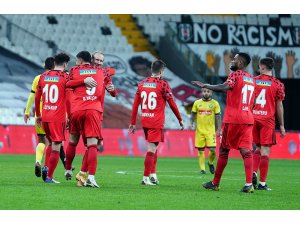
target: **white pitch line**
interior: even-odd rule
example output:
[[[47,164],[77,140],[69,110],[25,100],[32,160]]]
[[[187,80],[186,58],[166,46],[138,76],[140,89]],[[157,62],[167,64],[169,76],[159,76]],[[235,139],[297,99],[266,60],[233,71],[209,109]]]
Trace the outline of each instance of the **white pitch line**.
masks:
[[[207,175],[192,175],[194,176],[188,175],[177,175],[161,174],[162,173],[167,172],[165,171],[161,171],[158,176],[170,177],[177,178],[194,178],[198,179],[203,178]],[[139,175],[143,173],[143,171],[116,171],[115,173],[123,175]],[[240,179],[234,178],[230,178],[222,177],[222,180],[226,180],[239,181],[246,179],[244,178]],[[300,182],[295,181],[292,183],[300,183]],[[180,171],[183,172],[187,172],[185,171]],[[273,181],[271,182],[275,182],[277,181]],[[170,172],[171,172],[171,171],[167,171]],[[174,174],[174,171],[172,171],[173,172]],[[209,173],[208,175],[210,175]]]

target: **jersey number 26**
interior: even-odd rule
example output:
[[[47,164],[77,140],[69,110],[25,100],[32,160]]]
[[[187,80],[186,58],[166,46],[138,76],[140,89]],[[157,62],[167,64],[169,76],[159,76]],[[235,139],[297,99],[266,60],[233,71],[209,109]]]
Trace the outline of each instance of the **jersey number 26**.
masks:
[[[142,109],[148,109],[152,110],[156,108],[157,104],[156,98],[157,96],[158,95],[154,92],[150,92],[147,96],[147,92],[146,91],[142,91],[141,93],[142,103]],[[147,100],[148,98],[148,102]],[[147,105],[146,103],[147,101]]]

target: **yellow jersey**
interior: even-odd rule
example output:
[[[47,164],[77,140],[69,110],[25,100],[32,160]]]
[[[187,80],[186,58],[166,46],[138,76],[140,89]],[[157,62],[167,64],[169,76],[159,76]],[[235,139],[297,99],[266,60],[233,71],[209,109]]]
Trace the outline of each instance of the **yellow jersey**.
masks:
[[[192,112],[196,113],[196,131],[203,134],[215,134],[215,115],[220,114],[221,112],[219,103],[215,100],[213,99],[206,101],[202,99],[200,99],[195,101],[192,108]]]
[[[35,95],[37,88],[37,86],[39,82],[41,75],[37,75],[34,79],[32,83],[31,92],[32,93],[34,93]],[[25,113],[25,114],[29,114],[30,110],[32,106],[32,104],[34,101],[34,99],[31,103],[29,100],[26,106]],[[42,113],[42,99],[40,103],[40,109]]]

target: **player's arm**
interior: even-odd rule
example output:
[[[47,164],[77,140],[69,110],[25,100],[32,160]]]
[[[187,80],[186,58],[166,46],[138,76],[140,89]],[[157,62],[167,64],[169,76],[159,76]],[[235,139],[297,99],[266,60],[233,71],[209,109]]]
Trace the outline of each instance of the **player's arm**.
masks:
[[[29,95],[27,102],[25,111],[24,116],[24,122],[27,123],[27,122],[30,117],[30,110],[34,101],[35,95],[35,94],[39,80],[40,76],[36,76],[33,81],[32,83],[31,92]]]
[[[109,92],[112,97],[116,97],[117,93],[117,91],[115,87],[112,82],[111,78],[107,76],[106,77],[104,80],[105,85],[105,89]]]
[[[184,126],[183,121],[177,106],[175,101],[174,100],[172,96],[171,95],[168,99],[167,97],[167,101],[171,109],[175,115],[178,120],[180,125],[183,130],[184,128]]]
[[[30,118],[30,110],[34,101],[35,97],[35,93],[32,89],[31,92],[29,95],[27,102],[25,111],[24,116],[24,121],[27,125],[27,123]]]
[[[286,135],[285,129],[284,126],[284,110],[283,105],[281,100],[277,100],[276,105],[276,111],[277,117],[280,127],[280,136],[283,137]]]
[[[74,88],[85,85],[87,87],[92,88],[97,86],[97,82],[91,77],[88,77],[84,79],[80,79],[70,80],[66,83],[66,87],[69,88]]]
[[[215,116],[217,123],[217,135],[218,137],[222,136],[221,123],[222,125],[221,113],[221,109],[219,104],[216,100],[215,102],[215,106],[214,110]]]
[[[137,116],[138,108],[140,104],[141,100],[140,96],[139,91],[137,91],[135,96],[134,103],[132,108],[132,112],[131,121],[129,127],[129,133],[134,133],[136,128],[136,120]]]
[[[220,136],[218,137],[222,136],[221,124],[222,124],[221,114],[220,113],[215,115],[217,123],[217,136]]]
[[[192,81],[191,83],[202,88],[206,88],[212,90],[212,91],[221,92],[225,92],[230,89],[230,86],[226,83],[216,85],[206,84],[203,83],[199,81]]]
[[[196,114],[197,113],[192,111],[190,117],[190,129],[193,129],[194,127],[194,123]]]
[[[38,85],[37,90],[35,96],[35,109],[36,117],[36,121],[39,126],[41,126],[42,119],[41,117],[40,104],[42,92],[41,88]]]

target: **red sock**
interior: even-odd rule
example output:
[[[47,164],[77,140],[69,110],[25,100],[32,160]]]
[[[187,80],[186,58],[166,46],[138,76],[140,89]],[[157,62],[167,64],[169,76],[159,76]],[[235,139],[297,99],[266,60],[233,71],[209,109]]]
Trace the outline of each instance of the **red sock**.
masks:
[[[259,169],[260,169],[260,181],[262,182],[266,182],[266,178],[268,173],[269,163],[269,157],[265,155],[264,155],[262,156],[261,157],[261,161]]]
[[[242,155],[244,162],[244,168],[246,176],[246,183],[252,183],[253,169],[253,160],[252,153],[249,151],[243,154]]]
[[[153,173],[151,174],[156,173],[156,169],[157,159],[157,149],[154,155],[154,160],[152,168],[151,167],[151,172],[149,173]]]
[[[81,171],[83,172],[87,172],[88,170],[88,150],[86,150],[84,155],[82,161]]]
[[[92,145],[88,146],[88,149],[87,162],[89,175],[95,175],[97,168],[97,145]]]
[[[216,169],[213,181],[213,184],[218,185],[220,184],[220,179],[221,181],[222,174],[227,164],[228,160],[229,151],[219,152],[219,157],[217,161]]]
[[[67,147],[66,150],[66,170],[71,170],[72,168],[72,163],[74,159],[76,152],[76,148],[77,144],[70,142],[69,142]]]
[[[260,149],[259,149],[255,150],[255,151],[253,155],[253,171],[256,172],[257,172],[260,164],[261,157],[261,153]]]
[[[52,150],[50,158],[49,163],[48,175],[47,176],[51,179],[53,179],[53,174],[57,166],[60,156],[60,152],[58,151],[54,151]]]
[[[45,160],[45,166],[49,167],[49,162],[52,150],[52,146],[50,145],[48,145],[46,149]]]
[[[144,162],[144,176],[149,176],[154,163],[155,154],[152,152],[147,152]]]

